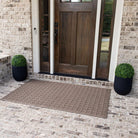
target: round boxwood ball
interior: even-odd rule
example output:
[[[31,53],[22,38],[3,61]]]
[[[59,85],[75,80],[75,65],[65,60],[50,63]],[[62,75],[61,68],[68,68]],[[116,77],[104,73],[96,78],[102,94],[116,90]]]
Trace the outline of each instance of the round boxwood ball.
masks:
[[[121,63],[123,64],[120,64],[116,67],[115,76],[126,79],[127,78],[132,78],[134,75],[134,69],[130,64],[126,63]]]
[[[12,59],[12,66],[17,67],[23,67],[27,65],[27,63],[25,57],[22,55],[15,55]]]

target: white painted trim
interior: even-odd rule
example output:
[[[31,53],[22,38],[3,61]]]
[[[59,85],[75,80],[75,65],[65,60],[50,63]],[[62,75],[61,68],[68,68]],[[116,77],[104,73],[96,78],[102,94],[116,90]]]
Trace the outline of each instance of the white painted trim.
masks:
[[[113,83],[115,75],[115,70],[117,63],[118,53],[119,47],[120,37],[121,29],[121,25],[123,10],[124,0],[117,0],[116,10],[115,21],[114,25],[113,40],[112,44],[111,59],[110,64],[109,77],[109,81],[112,81]]]
[[[50,0],[50,74],[54,74],[54,0]]]
[[[98,2],[97,5],[97,12],[96,23],[95,38],[94,49],[93,58],[93,62],[92,75],[92,79],[95,79],[96,75],[96,69],[97,61],[98,47],[99,33],[100,22],[101,8],[101,2],[103,1],[99,0],[96,2]]]
[[[31,4],[32,2],[32,31],[33,47],[33,69],[34,73],[36,73],[40,72],[40,46],[38,45],[40,45],[39,41],[40,43],[39,36],[39,0],[32,0]],[[33,29],[36,28],[36,30]]]

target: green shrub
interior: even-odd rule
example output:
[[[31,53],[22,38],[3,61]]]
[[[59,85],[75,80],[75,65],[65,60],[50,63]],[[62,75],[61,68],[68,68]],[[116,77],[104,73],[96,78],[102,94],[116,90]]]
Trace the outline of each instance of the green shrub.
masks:
[[[134,69],[131,65],[126,63],[121,63],[123,64],[120,64],[116,67],[115,76],[122,78],[132,78],[134,75]]]
[[[22,55],[15,55],[12,59],[12,66],[17,67],[23,67],[27,65],[27,63],[25,57]]]

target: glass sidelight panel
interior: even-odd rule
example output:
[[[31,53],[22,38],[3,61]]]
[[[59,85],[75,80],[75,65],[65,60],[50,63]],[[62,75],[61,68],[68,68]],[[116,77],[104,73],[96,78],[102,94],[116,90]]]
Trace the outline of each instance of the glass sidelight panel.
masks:
[[[104,79],[108,79],[109,69],[110,58],[110,54],[112,42],[113,25],[114,17],[115,5],[115,1],[117,0],[103,0],[102,10],[101,17],[100,33],[99,42],[98,54],[97,67],[97,72],[96,77],[99,78]]]
[[[48,9],[49,1],[47,0],[43,0],[43,3],[44,7],[43,5],[44,9],[43,7],[44,13],[44,14],[48,14]]]
[[[107,16],[105,15],[103,19],[103,29],[101,41],[101,48],[100,53],[101,51],[100,56],[100,68],[106,68],[108,65],[109,52],[110,48],[109,50],[110,45],[111,35],[111,20],[112,20],[111,16]]]
[[[49,54],[49,49],[46,47],[44,47],[43,50],[43,61],[48,62],[49,60],[49,55],[48,52]]]
[[[109,52],[109,47],[110,37],[104,37],[103,35],[102,39],[101,46],[100,61],[100,68],[106,68],[107,67]]]
[[[43,27],[44,31],[48,31],[48,25],[49,27],[48,20],[48,16],[44,16],[43,25]]]
[[[43,45],[48,47],[49,45],[49,36],[47,32],[46,33],[42,33],[42,37],[41,42]]]
[[[40,0],[40,52],[41,66],[40,68],[42,72],[49,72],[49,52],[50,54],[49,49],[49,0]]]

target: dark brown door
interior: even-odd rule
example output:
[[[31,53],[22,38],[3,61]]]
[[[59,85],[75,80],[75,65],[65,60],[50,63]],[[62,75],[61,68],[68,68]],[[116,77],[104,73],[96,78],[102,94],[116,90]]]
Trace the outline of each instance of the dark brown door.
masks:
[[[59,73],[76,75],[87,76],[91,76],[92,72],[93,52],[94,46],[95,26],[96,14],[97,0],[56,0],[55,7],[56,7],[55,14],[56,15],[55,20],[55,72]]]

